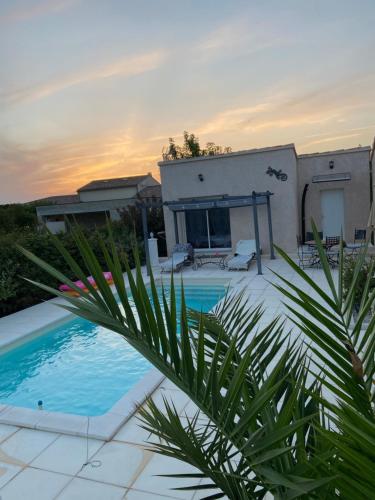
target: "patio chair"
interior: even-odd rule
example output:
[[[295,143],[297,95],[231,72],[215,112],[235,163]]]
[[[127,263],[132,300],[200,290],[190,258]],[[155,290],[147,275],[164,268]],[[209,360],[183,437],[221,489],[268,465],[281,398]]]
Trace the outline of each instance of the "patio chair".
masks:
[[[302,244],[301,238],[297,236],[297,246],[298,264],[303,270],[307,267],[312,267],[319,264],[319,258],[317,253],[316,248],[308,245]]]
[[[171,257],[166,261],[161,264],[161,272],[176,272],[180,271],[183,266],[190,264],[194,261],[194,250],[190,242],[185,244],[176,244],[173,248]]]
[[[305,242],[306,241],[314,241],[314,236],[313,232],[306,232]],[[324,232],[320,231],[318,233],[321,240],[323,239],[323,233]]]
[[[251,262],[256,256],[256,244],[255,240],[239,240],[236,245],[234,256],[227,260],[226,265],[229,270],[248,270]]]
[[[329,263],[333,266],[337,265],[339,260],[339,252],[340,236],[327,236],[325,241],[326,245],[326,252],[327,258]]]
[[[347,252],[353,255],[366,245],[366,229],[355,229],[354,234],[354,243],[347,243],[345,248],[346,252]]]

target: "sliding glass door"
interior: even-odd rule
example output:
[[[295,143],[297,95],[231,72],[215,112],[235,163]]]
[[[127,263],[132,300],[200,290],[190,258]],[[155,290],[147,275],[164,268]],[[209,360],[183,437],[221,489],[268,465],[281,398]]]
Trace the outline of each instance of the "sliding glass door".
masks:
[[[189,210],[185,212],[186,228],[187,240],[195,248],[231,248],[231,240],[229,216],[229,208],[213,208],[215,209],[203,210]]]
[[[187,242],[191,243],[194,248],[209,248],[209,244],[207,226],[207,219],[206,210],[189,210],[185,212],[186,224]]]

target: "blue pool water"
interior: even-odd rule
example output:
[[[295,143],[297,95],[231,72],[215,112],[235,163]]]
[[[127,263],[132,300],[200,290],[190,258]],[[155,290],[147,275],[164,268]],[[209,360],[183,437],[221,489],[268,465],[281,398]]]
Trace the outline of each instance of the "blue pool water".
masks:
[[[38,400],[42,400],[45,411],[56,411],[81,415],[94,416],[104,414],[151,369],[151,365],[119,335],[83,319],[75,318],[0,355],[0,403],[36,409]],[[188,286],[184,287],[187,306],[198,310],[209,311],[225,293],[225,288],[221,286]],[[179,296],[177,292],[177,307],[179,308]]]

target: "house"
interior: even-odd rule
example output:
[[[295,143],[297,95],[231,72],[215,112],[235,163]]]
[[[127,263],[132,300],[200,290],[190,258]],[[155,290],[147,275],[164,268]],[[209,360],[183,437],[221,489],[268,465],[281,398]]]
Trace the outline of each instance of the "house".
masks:
[[[252,197],[253,191],[259,195],[269,192],[270,219],[266,205],[257,206],[257,215],[261,248],[264,253],[270,253],[269,222],[271,218],[274,242],[288,252],[293,252],[296,248],[297,235],[305,236],[307,231],[311,231],[310,221],[312,216],[325,237],[340,235],[342,230],[346,241],[353,241],[355,228],[365,228],[370,208],[371,190],[370,147],[360,147],[351,149],[304,155],[297,155],[294,144],[234,152],[222,155],[191,158],[159,162],[163,198],[167,244],[169,253],[176,241],[191,243],[197,249],[207,252],[230,251],[239,239],[255,239]]]
[[[147,198],[161,198],[160,183],[149,174],[143,175],[110,179],[94,180],[78,189],[76,195],[67,195],[44,198],[48,205],[41,205],[36,208],[38,219],[48,227],[50,231],[55,233],[66,230],[65,218],[71,216],[79,223],[91,227],[104,224],[107,217],[111,220],[120,220],[121,211],[141,200]]]
[[[371,148],[367,146],[328,152],[298,155],[298,176],[299,182],[298,189],[301,218],[302,216],[303,194],[306,185],[305,208],[306,231],[311,231],[310,221],[312,217],[324,236],[340,235],[341,229],[345,240],[349,242],[353,241],[355,228],[366,229],[372,197],[370,152]]]

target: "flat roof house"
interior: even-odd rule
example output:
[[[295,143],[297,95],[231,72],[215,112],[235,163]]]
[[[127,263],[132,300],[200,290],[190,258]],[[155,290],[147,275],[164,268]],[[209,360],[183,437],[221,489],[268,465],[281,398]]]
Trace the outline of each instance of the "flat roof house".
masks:
[[[104,224],[107,217],[112,220],[118,220],[123,209],[145,198],[161,198],[160,183],[149,174],[127,177],[97,180],[92,181],[77,190],[77,195],[68,195],[45,198],[50,204],[36,208],[39,221],[47,226],[53,232],[65,231],[65,217],[73,215],[77,222],[88,226],[94,226]]]
[[[296,251],[296,236],[311,230],[310,221],[312,216],[325,236],[338,236],[342,230],[346,241],[353,241],[355,228],[365,228],[370,208],[370,148],[366,147],[298,156],[293,143],[279,146],[235,152],[221,155],[190,158],[159,162],[164,209],[167,245],[170,252],[177,239],[181,242],[190,242],[195,248],[214,252],[220,249],[233,249],[239,239],[255,239],[252,206],[225,206],[225,200],[235,197],[249,197],[253,191],[260,193],[271,192],[270,200],[274,242],[289,252]],[[261,247],[264,253],[270,253],[268,215],[266,206],[258,206],[258,215]]]
[[[310,221],[313,216],[318,228],[322,231],[324,236],[339,235],[341,228],[346,241],[352,242],[355,229],[366,229],[372,197],[370,146],[327,152],[298,155],[299,204],[302,208],[303,200],[303,193],[307,185],[304,205],[305,211],[306,230],[311,231]]]

